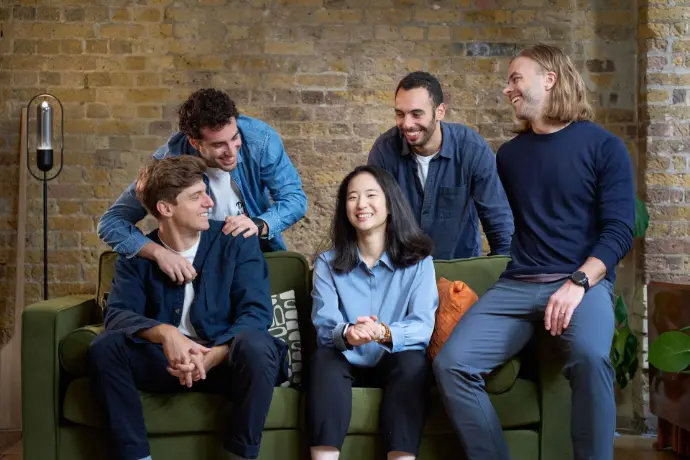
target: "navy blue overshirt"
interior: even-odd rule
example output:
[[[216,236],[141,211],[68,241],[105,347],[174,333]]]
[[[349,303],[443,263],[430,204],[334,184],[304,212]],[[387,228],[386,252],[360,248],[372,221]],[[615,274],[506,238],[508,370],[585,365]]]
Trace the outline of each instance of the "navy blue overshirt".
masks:
[[[424,189],[418,176],[418,166],[411,148],[396,126],[380,136],[375,142],[369,155],[368,163],[386,169],[397,180],[409,202],[418,223],[422,229],[434,242],[434,259],[447,260],[480,256],[482,252],[480,221],[490,246],[490,255],[509,254],[511,238],[513,231],[513,216],[501,183],[497,174],[495,157],[488,144],[477,132],[461,124],[441,122],[443,138],[439,154],[430,163]]]
[[[228,343],[242,330],[268,331],[273,319],[273,311],[270,291],[268,267],[256,236],[245,239],[241,236],[224,235],[221,231],[224,222],[210,221],[210,229],[202,232],[193,265],[197,273],[194,283],[195,298],[190,309],[191,322],[201,341],[209,346],[216,346]],[[130,258],[120,255],[115,264],[115,271],[104,315],[106,329],[123,331],[131,340],[140,342],[145,341],[134,334],[140,331],[162,324],[169,324],[179,328],[185,292],[184,284],[177,285],[158,267],[157,263],[137,256]],[[284,366],[287,349],[285,343],[278,338],[274,338]],[[161,245],[157,229],[146,236]]]

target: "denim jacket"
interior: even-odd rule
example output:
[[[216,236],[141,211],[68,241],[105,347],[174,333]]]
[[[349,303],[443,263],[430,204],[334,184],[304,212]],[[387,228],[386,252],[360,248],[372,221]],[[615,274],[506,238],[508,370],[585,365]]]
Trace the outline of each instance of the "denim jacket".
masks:
[[[488,144],[477,132],[461,124],[441,122],[443,138],[440,153],[430,163],[424,190],[418,176],[418,166],[410,147],[397,127],[392,128],[377,139],[369,153],[368,163],[384,168],[396,179],[411,206],[417,222],[425,233],[434,241],[434,259],[447,260],[480,256],[482,252],[480,221],[490,246],[490,255],[509,255],[511,239],[514,229],[513,215],[497,172],[495,157]]]
[[[269,247],[274,251],[286,249],[281,233],[302,218],[306,214],[307,199],[302,187],[300,176],[287,155],[280,137],[274,129],[265,122],[242,115],[236,119],[242,142],[238,156],[236,169],[231,172],[232,177],[237,184],[245,202],[246,210],[251,217],[258,217],[267,223],[269,230],[267,237]],[[147,216],[147,211],[136,198],[134,181],[104,214],[98,225],[98,236],[116,252],[130,258],[138,253],[144,245],[151,241],[134,225]],[[183,133],[178,132],[153,154],[153,159],[160,159],[167,156],[190,155],[200,155]],[[213,199],[212,191],[208,191]]]

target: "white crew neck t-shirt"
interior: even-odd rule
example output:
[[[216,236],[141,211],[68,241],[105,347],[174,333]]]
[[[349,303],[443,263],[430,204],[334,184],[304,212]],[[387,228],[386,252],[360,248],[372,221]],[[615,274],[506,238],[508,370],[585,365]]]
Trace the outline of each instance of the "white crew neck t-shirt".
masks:
[[[191,322],[190,313],[191,306],[193,303],[195,297],[195,293],[193,285],[193,281],[187,281],[184,286],[185,290],[180,324],[177,329],[185,335],[191,338],[199,338]],[[173,250],[163,242],[165,247],[187,259],[192,264],[199,246],[201,233],[192,247],[184,251],[178,252]]]

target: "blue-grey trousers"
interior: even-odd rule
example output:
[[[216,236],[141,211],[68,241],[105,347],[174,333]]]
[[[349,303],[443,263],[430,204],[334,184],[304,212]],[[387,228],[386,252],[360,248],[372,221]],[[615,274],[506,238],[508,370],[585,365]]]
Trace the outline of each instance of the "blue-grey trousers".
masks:
[[[442,394],[444,405],[465,450],[468,460],[510,460],[508,447],[503,437],[500,421],[485,390],[484,377],[522,350],[538,327],[543,327],[544,312],[550,296],[566,282],[534,283],[500,278],[462,317],[433,363],[433,370]],[[574,312],[569,325],[560,337],[565,352],[566,360],[563,371],[572,388],[572,403],[571,434],[575,460],[612,460],[616,417],[616,410],[613,390],[614,372],[609,357],[614,330],[613,285],[607,280],[602,280],[587,292]]]

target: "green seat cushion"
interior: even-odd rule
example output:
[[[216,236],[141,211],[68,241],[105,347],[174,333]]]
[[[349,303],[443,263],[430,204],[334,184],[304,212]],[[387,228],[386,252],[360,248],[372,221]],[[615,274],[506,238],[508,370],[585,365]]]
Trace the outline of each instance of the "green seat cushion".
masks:
[[[462,453],[462,444],[456,435],[452,434],[433,435],[425,434],[421,440],[417,458],[428,460],[462,460],[466,458]],[[340,457],[341,460],[355,460],[386,459],[384,442],[382,436],[367,434],[359,434],[355,435],[349,434],[343,444]],[[540,441],[538,432],[531,429],[503,430],[504,438],[508,446],[511,460],[538,460],[540,456]]]
[[[518,379],[509,390],[500,394],[490,394],[490,399],[498,415],[503,429],[517,428],[535,424],[540,421],[540,413],[538,401],[538,391],[535,383],[525,379]],[[353,388],[352,413],[348,434],[366,434],[379,433],[379,409],[383,393],[382,389],[372,388]],[[430,397],[429,415],[424,430],[425,434],[434,435],[452,433],[452,425],[447,415],[437,388],[433,387]]]
[[[434,260],[435,273],[437,281],[441,276],[451,281],[462,281],[466,284],[480,297],[496,282],[505,269],[510,258],[506,256],[493,256],[489,257],[480,257],[452,260]]]
[[[231,416],[232,403],[222,395],[187,392],[167,394],[155,394],[140,392],[147,434],[155,434],[221,431],[226,425]],[[99,411],[88,378],[79,378],[70,383],[65,394],[63,408],[63,417],[74,423],[91,427],[101,428],[106,427],[103,414]],[[298,425],[300,393],[294,388],[279,387],[275,389],[267,419],[265,425],[265,429],[296,429]]]
[[[76,329],[70,332],[60,343],[58,352],[60,363],[63,369],[74,377],[86,377],[88,374],[88,365],[87,354],[89,346],[94,339],[98,334],[102,333],[104,329],[103,325],[91,325]]]

